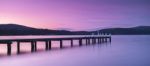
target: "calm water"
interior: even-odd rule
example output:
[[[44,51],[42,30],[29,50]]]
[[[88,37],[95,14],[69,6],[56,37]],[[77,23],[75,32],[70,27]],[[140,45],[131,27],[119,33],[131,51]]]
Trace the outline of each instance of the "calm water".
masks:
[[[111,43],[96,45],[85,46],[79,47],[69,48],[69,41],[65,41],[64,43],[67,48],[63,49],[54,49],[60,47],[56,44],[60,44],[57,42],[53,42],[53,50],[49,51],[45,51],[33,53],[28,53],[20,55],[15,55],[16,51],[15,46],[16,48],[16,44],[13,45],[13,55],[9,57],[5,56],[0,57],[0,66],[150,66],[150,36],[145,35],[137,36],[136,35],[132,36],[127,36],[127,35],[125,36],[113,36],[112,39],[112,43],[110,44]],[[22,47],[21,51],[24,52],[30,52],[30,44],[26,43],[25,43],[21,45]],[[6,50],[4,49],[6,49],[5,45],[0,45],[0,52],[1,54],[5,54]],[[44,50],[44,44],[41,42],[39,42],[38,45],[39,50]],[[73,42],[77,45],[78,42],[77,41]]]

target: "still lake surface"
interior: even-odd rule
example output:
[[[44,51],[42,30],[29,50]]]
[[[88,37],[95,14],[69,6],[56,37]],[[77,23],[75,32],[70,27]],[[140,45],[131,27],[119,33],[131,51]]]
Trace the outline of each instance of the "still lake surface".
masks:
[[[15,42],[12,46],[13,46],[13,55],[11,56],[4,56],[6,53],[6,46],[1,44],[0,45],[0,53],[2,56],[1,56],[0,57],[0,66],[150,66],[150,35],[127,35],[121,36],[123,35],[119,35],[117,36],[112,36],[112,41],[111,43],[99,44],[86,46],[78,47],[78,41],[74,41],[74,44],[77,46],[72,48],[68,46],[70,46],[70,42],[68,41],[64,41],[64,44],[66,48],[62,49],[59,49],[59,42],[55,41],[56,42],[52,42],[52,47],[53,47],[51,51],[44,51],[45,44],[43,43],[45,42],[38,42],[38,50],[40,51],[33,53],[27,53],[25,52],[30,52],[30,44],[28,43],[22,43],[21,46],[21,52],[26,54],[16,55],[16,46]],[[17,38],[27,38],[32,37],[34,36],[22,37],[7,37],[1,36],[0,39]],[[40,37],[44,37],[43,36],[40,36]],[[45,37],[47,37],[48,36],[44,36]]]

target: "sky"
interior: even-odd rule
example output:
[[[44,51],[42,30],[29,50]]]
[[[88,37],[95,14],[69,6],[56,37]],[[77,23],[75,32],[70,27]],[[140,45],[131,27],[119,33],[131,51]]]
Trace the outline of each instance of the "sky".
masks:
[[[144,26],[150,26],[150,0],[0,0],[0,24],[10,24],[8,23],[14,24],[18,24],[33,27],[37,28],[56,29],[65,29],[78,31],[79,30],[90,30],[106,28],[119,27],[125,27]]]

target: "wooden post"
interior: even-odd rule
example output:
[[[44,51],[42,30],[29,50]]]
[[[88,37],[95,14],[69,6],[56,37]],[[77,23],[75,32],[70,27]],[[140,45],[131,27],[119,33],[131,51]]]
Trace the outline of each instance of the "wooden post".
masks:
[[[99,44],[99,38],[97,38],[97,44]]]
[[[63,43],[61,39],[60,42],[60,48],[63,48]]]
[[[8,43],[7,44],[7,55],[11,55],[11,42],[10,42]]]
[[[111,37],[109,37],[109,41],[111,42]]]
[[[71,39],[71,47],[73,47],[73,39]]]
[[[100,43],[102,43],[102,38],[100,38]]]
[[[92,38],[92,44],[95,44],[95,38]]]
[[[105,41],[103,36],[102,41],[103,44]]]
[[[34,47],[35,49],[34,43],[32,40],[31,45],[31,52],[34,52]]]
[[[101,44],[101,38],[99,38],[99,44]]]
[[[101,44],[101,38],[99,38],[99,44]]]
[[[20,54],[20,42],[17,42],[17,54]]]
[[[90,38],[89,40],[88,38],[88,44],[92,43],[91,42]]]
[[[37,51],[37,43],[38,42],[34,41],[34,47],[35,45],[34,51]]]
[[[97,42],[99,45],[99,38],[97,38]]]
[[[98,38],[98,44],[100,44],[100,38]]]
[[[79,39],[79,46],[82,46],[82,39]]]
[[[92,40],[92,44],[95,44],[93,42],[93,38],[90,40]]]
[[[95,44],[95,39],[93,37],[93,44]]]
[[[49,50],[51,50],[51,39],[49,42]]]
[[[86,39],[86,45],[88,45],[88,39]]]
[[[97,43],[97,39],[95,37],[94,42],[95,45]]]
[[[49,48],[48,44],[50,43],[47,41],[45,41],[45,50],[48,50]]]

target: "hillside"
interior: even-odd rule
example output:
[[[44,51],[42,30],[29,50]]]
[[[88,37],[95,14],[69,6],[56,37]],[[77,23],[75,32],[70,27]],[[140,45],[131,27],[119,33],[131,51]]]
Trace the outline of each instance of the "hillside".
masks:
[[[0,24],[0,35],[81,35],[90,34],[94,33],[97,34],[97,31],[72,31],[62,30],[58,30],[42,29],[34,28],[21,25],[13,24]],[[150,26],[136,26],[138,27],[126,28],[110,28],[98,30],[99,32],[104,33],[110,33],[114,35],[150,35]]]

